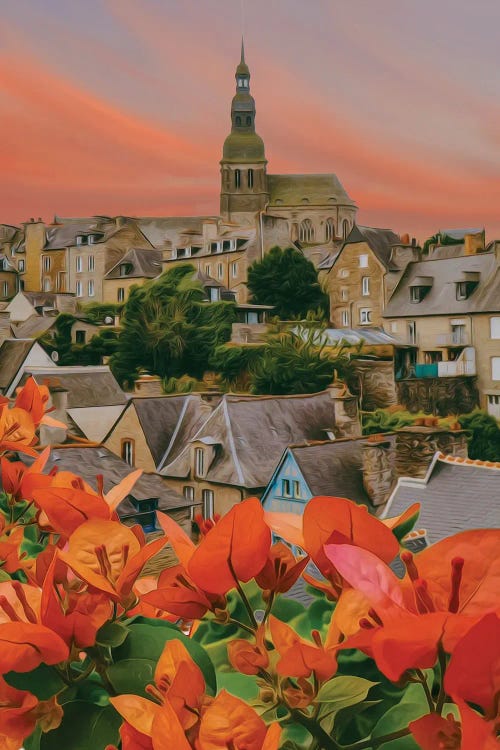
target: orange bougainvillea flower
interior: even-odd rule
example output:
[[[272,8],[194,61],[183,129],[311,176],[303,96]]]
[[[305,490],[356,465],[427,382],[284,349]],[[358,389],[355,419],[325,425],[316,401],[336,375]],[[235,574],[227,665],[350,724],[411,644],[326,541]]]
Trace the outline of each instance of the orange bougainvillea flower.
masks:
[[[260,588],[265,591],[277,593],[286,593],[296,582],[309,561],[309,557],[306,556],[296,559],[289,547],[282,542],[278,542],[272,546],[269,552],[267,560],[262,570],[256,575],[255,579]]]
[[[278,750],[281,736],[281,728],[276,724],[266,727],[264,722],[251,707],[241,700],[222,690],[217,697],[208,707],[203,714],[197,744],[198,750],[255,750]]]
[[[55,554],[48,568],[43,584],[40,609],[40,622],[57,632],[70,648],[76,647],[81,649],[95,645],[97,630],[112,617],[111,603],[107,594],[93,591],[88,591],[76,580],[70,581],[68,575],[68,569]],[[62,565],[65,571],[64,580],[60,580],[61,576],[60,571]],[[56,570],[59,566],[58,576],[56,581]]]
[[[0,747],[4,750],[18,750],[28,736],[32,734],[37,724],[45,733],[58,727],[62,720],[63,712],[55,696],[45,701],[40,701],[29,692],[18,690],[10,686],[0,676]]]
[[[4,674],[10,671],[30,672],[42,663],[53,665],[66,660],[69,653],[66,643],[53,631],[43,625],[20,622],[7,622],[0,624],[0,673]]]
[[[455,700],[467,701],[481,707],[485,713],[486,719],[495,719],[500,709],[500,617],[495,613],[487,614],[464,635],[454,647],[452,656],[446,672],[444,685],[447,692]]]
[[[205,681],[201,671],[191,658],[182,641],[175,639],[167,642],[155,669],[154,684],[147,686],[146,690],[154,698],[154,702],[135,695],[121,695],[110,699],[113,705],[135,732],[151,739],[155,750],[166,747],[165,740],[171,741],[169,746],[181,749],[191,747],[184,733],[196,734],[199,717],[205,692]]]
[[[454,548],[468,553],[468,559],[452,556],[453,542],[445,539],[448,555],[431,554],[436,566],[436,572],[429,565],[429,555],[424,552],[415,559],[409,552],[401,555],[408,570],[405,579],[401,580],[371,552],[346,544],[326,545],[325,552],[340,573],[359,596],[352,609],[361,631],[345,643],[343,647],[356,647],[373,656],[382,672],[392,680],[397,680],[406,669],[432,667],[436,660],[439,643],[450,653],[455,643],[481,616],[480,612],[487,612],[497,606],[498,565],[497,548],[500,532],[491,529],[491,532],[467,532],[457,535]],[[350,594],[347,590],[340,598],[334,617],[339,625],[339,617],[345,616],[342,599]],[[426,555],[426,569],[429,577],[422,578],[421,558]],[[473,539],[485,540],[484,548],[474,549]],[[480,556],[481,560],[478,573],[474,559]],[[464,533],[469,537],[466,545],[463,538]],[[433,577],[438,577],[439,586]],[[491,543],[496,537],[496,544]]]
[[[309,642],[299,637],[295,631],[285,623],[272,616],[269,620],[273,643],[280,657],[276,667],[278,674],[287,677],[309,677],[313,672],[318,682],[323,682],[331,678],[337,672],[336,648],[329,645],[323,645],[318,631],[312,631],[314,642]]]
[[[141,601],[147,605],[160,609],[185,620],[192,620],[201,619],[208,611],[212,611],[216,608],[224,609],[225,601],[220,597],[209,597],[205,592],[198,588],[190,578],[183,565],[177,565],[162,571],[158,580],[157,588],[142,595]]]
[[[137,479],[141,476],[143,470],[134,470],[107,493],[96,492],[78,476],[69,472],[56,472],[49,475],[33,474],[27,476],[22,488],[25,497],[33,500],[42,512],[39,518],[39,524],[50,528],[58,534],[68,536],[83,523],[90,519],[117,520],[115,511],[119,504],[130,492]],[[98,482],[102,489],[102,478]]]
[[[11,622],[27,622],[35,623],[39,622],[41,598],[41,591],[38,587],[16,581],[4,581],[0,583],[0,623]]]
[[[17,407],[9,408],[5,405],[0,412],[0,451],[18,451],[37,457],[37,453],[32,446],[36,443],[36,427],[29,413]]]
[[[486,722],[479,715],[463,702],[459,702],[460,716],[460,723],[450,714],[444,718],[436,713],[428,714],[409,724],[412,735],[422,750],[498,750],[498,743],[494,734],[494,725],[490,722]]]
[[[29,475],[37,475],[42,472],[46,464],[50,454],[50,449],[48,446],[36,459],[29,467],[20,461],[11,462],[3,456],[0,460],[2,484],[4,491],[18,500],[25,499],[30,497],[29,487],[27,493],[23,487]]]
[[[188,565],[189,575],[200,588],[213,594],[225,594],[235,586],[237,580],[247,582],[260,573],[266,563],[271,543],[271,532],[264,520],[264,513],[260,501],[256,498],[250,498],[235,506],[210,530],[193,553]]]
[[[236,670],[244,674],[251,675],[258,675],[262,670],[267,668],[269,664],[269,658],[268,653],[265,647],[265,626],[260,626],[257,631],[254,644],[247,640],[243,639],[233,639],[228,645],[228,657],[231,664]]]
[[[114,601],[119,602],[124,608],[135,606],[134,584],[146,562],[164,546],[167,540],[163,537],[146,544],[144,535],[140,529],[127,527],[117,521],[103,520],[89,520],[77,527],[68,539],[68,551],[60,553],[59,558],[67,564],[80,579],[98,591],[104,592]]]
[[[22,526],[16,526],[9,532],[5,530],[5,518],[0,514],[0,563],[1,569],[8,573],[13,573],[19,570],[27,570],[34,562],[27,559],[26,553],[21,551],[21,545],[24,540],[24,530]]]
[[[325,578],[329,580],[329,585],[325,586],[304,574],[305,579],[314,585],[324,589],[337,598],[344,586],[331,561],[325,556],[324,545],[334,543],[347,543],[356,545],[372,552],[385,562],[390,562],[398,553],[399,545],[391,530],[379,520],[369,515],[366,508],[344,498],[318,496],[311,499],[306,505],[302,519],[302,533],[300,533],[297,520],[290,514],[267,514],[266,518],[275,532],[291,543],[297,544],[307,552]]]
[[[46,406],[49,400],[50,396],[47,386],[38,386],[33,377],[29,377],[22,389],[18,389],[15,402],[15,406],[29,413],[36,427],[40,424],[57,427],[67,427],[64,424],[54,419],[48,415]]]

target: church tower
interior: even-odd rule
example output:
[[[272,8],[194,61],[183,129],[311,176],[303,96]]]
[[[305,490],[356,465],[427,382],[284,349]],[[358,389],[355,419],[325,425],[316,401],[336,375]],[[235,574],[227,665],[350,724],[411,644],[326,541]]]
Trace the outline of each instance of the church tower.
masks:
[[[255,130],[255,117],[256,113],[255,102],[250,93],[250,72],[245,60],[244,43],[242,39],[241,59],[236,71],[236,93],[232,100],[231,113],[232,130],[223,145],[223,156],[221,162],[221,190],[220,209],[222,217],[228,221],[245,224],[253,223],[255,214],[265,208],[269,198],[266,169],[267,164],[263,141]]]

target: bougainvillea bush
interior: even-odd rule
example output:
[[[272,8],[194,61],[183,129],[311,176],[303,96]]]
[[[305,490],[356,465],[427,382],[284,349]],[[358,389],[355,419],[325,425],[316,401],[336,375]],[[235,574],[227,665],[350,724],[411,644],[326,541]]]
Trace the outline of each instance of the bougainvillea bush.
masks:
[[[398,518],[381,522],[347,499],[316,497],[309,502],[302,517],[264,512],[258,499],[247,499],[218,521],[200,522],[200,541],[196,546],[168,515],[157,514],[165,535],[148,542],[140,528],[121,525],[115,511],[138,477],[137,471],[107,494],[86,485],[79,477],[65,472],[43,473],[49,452],[35,450],[37,425],[54,422],[44,409],[49,394],[30,380],[13,403],[0,402],[2,492],[0,525],[0,750],[190,750],[320,750],[406,749],[443,750],[492,750],[498,746],[500,673],[499,530],[474,530],[453,536],[413,555],[399,546],[417,517],[417,506]],[[171,544],[179,561],[155,578],[141,576],[144,566],[167,542]],[[306,608],[288,593],[299,586],[307,589],[313,602]],[[35,458],[29,467],[13,455],[25,453]],[[397,577],[390,566],[396,558],[405,575]]]

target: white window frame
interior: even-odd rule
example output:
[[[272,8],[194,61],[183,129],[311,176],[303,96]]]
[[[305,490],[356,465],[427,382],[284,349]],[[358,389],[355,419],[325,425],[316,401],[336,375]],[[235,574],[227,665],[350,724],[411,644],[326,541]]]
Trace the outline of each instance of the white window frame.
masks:
[[[237,262],[233,262],[231,265],[231,274],[233,279],[238,277],[238,264]]]
[[[212,519],[214,515],[214,491],[209,489],[205,489],[202,491],[203,511],[203,515],[205,520]]]
[[[491,357],[491,379],[494,381],[500,381],[500,357]]]
[[[291,480],[287,478],[283,478],[282,481],[282,496],[288,498],[292,497]]]
[[[500,339],[500,316],[491,316],[490,319],[490,338],[493,340]]]
[[[360,308],[359,313],[359,317],[360,325],[370,325],[372,322],[371,315],[372,317],[372,309],[370,308]]]
[[[80,297],[79,298],[83,297],[83,286],[82,282],[78,280],[77,282],[76,280],[76,285],[75,289],[76,293],[76,297]]]
[[[86,296],[93,297],[95,296],[95,283],[93,279],[89,279],[88,281],[87,287],[88,295]]]
[[[119,287],[117,290],[117,300],[119,303],[124,301],[125,297],[125,290],[123,287]]]
[[[3,281],[2,284],[2,296],[7,297],[9,292],[9,286],[7,281]]]
[[[81,262],[83,261],[82,256],[77,256],[76,261],[76,272],[78,273],[82,272],[83,263]]]
[[[122,442],[121,449],[122,459],[130,466],[134,466],[135,454],[135,445],[133,439],[124,439]]]
[[[222,263],[218,263],[217,266],[217,278],[222,281],[224,272],[224,267]]]
[[[20,272],[24,272],[25,270],[25,260],[23,259],[19,259],[18,264],[18,271]]]
[[[50,292],[51,290],[51,282],[50,278],[47,277],[43,279],[43,291],[46,292]]]
[[[195,463],[195,476],[200,477],[204,477],[205,461],[205,453],[203,448],[196,447],[194,455]]]
[[[348,287],[342,287],[341,290],[341,300],[344,301],[348,301],[349,297],[349,291]]]
[[[342,310],[341,314],[342,326],[345,327],[349,327],[350,323],[349,316],[349,311],[347,310]]]
[[[368,276],[363,276],[362,279],[362,296],[369,296],[370,294],[370,277]]]
[[[88,270],[89,272],[93,272],[95,269],[95,256],[93,255],[89,255],[88,258]]]
[[[44,254],[42,262],[43,266],[43,271],[48,273],[51,269],[51,260],[50,256]]]
[[[368,268],[369,262],[369,258],[368,254],[361,254],[359,257],[359,267],[362,268]]]

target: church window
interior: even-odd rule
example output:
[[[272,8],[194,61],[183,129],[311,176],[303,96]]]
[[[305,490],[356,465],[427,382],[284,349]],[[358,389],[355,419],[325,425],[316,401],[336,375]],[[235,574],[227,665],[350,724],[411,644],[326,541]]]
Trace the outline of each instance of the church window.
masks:
[[[314,228],[310,219],[305,219],[300,223],[299,237],[300,241],[305,242],[310,242],[314,240]]]
[[[247,116],[246,119],[246,124],[247,126],[251,126],[252,120],[251,121],[251,116]]]
[[[239,189],[241,185],[241,171],[238,169],[236,169],[234,174],[235,176],[235,188]]]
[[[329,218],[326,222],[325,231],[325,235],[326,241],[332,241],[335,237],[335,224],[333,219]]]
[[[241,118],[240,116],[236,116],[236,124],[237,126],[241,126]]]
[[[343,223],[343,235],[344,239],[346,239],[349,233],[349,222],[346,220],[344,220]]]
[[[253,188],[254,182],[254,170],[252,169],[248,169],[248,186],[249,188]]]

